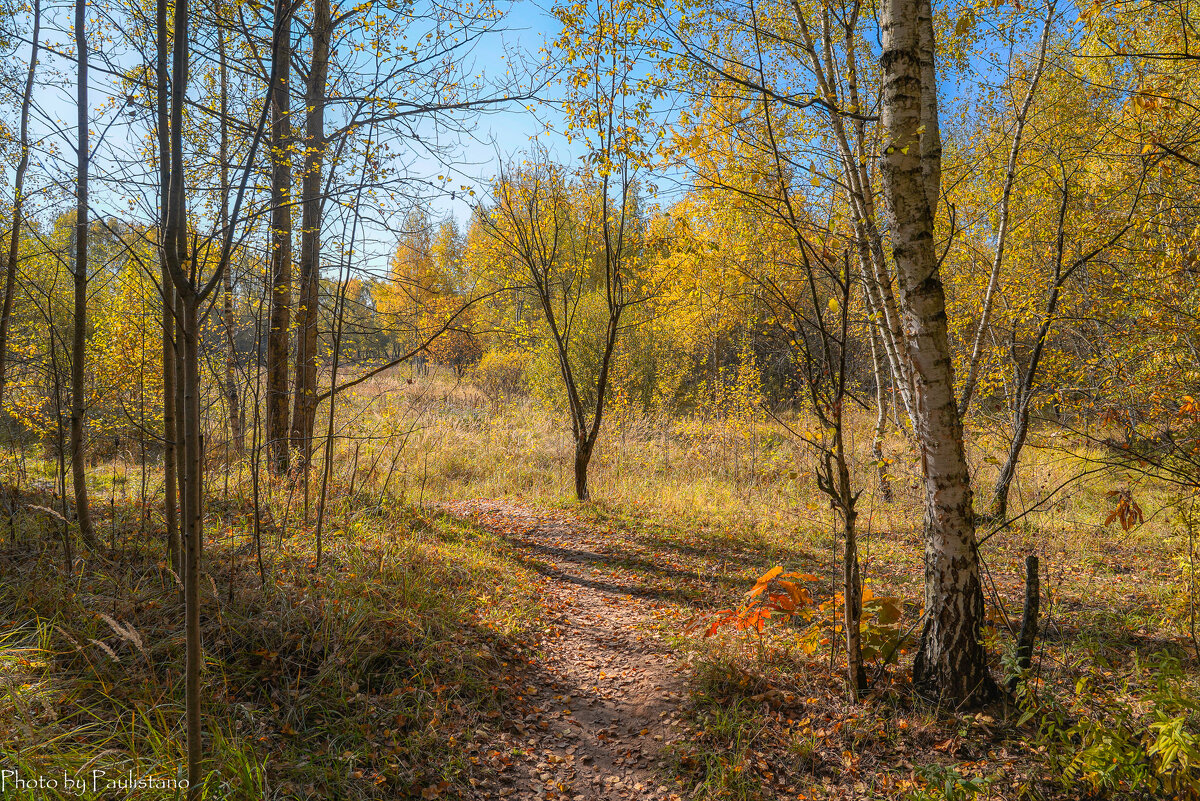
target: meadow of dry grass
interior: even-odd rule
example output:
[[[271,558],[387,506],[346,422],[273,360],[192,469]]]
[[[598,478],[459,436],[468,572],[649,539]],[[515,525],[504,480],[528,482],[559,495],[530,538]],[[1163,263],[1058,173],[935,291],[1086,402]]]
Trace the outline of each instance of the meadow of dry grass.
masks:
[[[1016,513],[1037,506],[983,544],[989,624],[985,634],[998,677],[1009,668],[1028,552],[1042,557],[1043,631],[1023,701],[982,715],[930,708],[908,692],[908,647],[894,664],[874,664],[867,708],[845,703],[835,651],[802,649],[795,627],[769,628],[762,642],[733,635],[704,639],[684,633],[691,618],[736,602],[758,575],[777,564],[817,574],[817,595],[832,599],[839,567],[833,515],[812,484],[810,456],[776,421],[710,413],[672,417],[615,409],[590,471],[595,501],[579,506],[570,499],[570,441],[561,416],[527,398],[489,399],[470,382],[436,370],[430,375],[395,373],[364,383],[338,405],[320,569],[314,542],[320,463],[307,495],[297,483],[261,481],[261,563],[254,537],[253,485],[247,466],[213,452],[206,526],[205,634],[214,798],[486,797],[487,775],[526,753],[505,723],[529,717],[520,698],[547,634],[544,563],[506,533],[445,513],[447,503],[494,498],[583,532],[596,543],[595,571],[608,571],[653,600],[640,625],[671,644],[688,683],[685,738],[671,744],[658,770],[679,798],[1040,798],[1188,796],[1199,785],[1186,738],[1198,693],[1186,581],[1187,528],[1166,487],[1139,476],[1097,471],[1085,444],[1047,435],[1027,451],[1011,506]],[[56,507],[47,479],[53,468],[30,452],[11,459],[17,516],[1,538],[0,755],[27,774],[103,769],[171,775],[181,767],[182,619],[160,540],[161,510],[152,504],[159,478],[119,459],[92,472],[110,478],[94,489],[106,553],[87,555],[69,579],[62,571],[57,519],[36,507]],[[907,631],[919,620],[922,581],[921,500],[911,449],[900,434],[888,435],[895,502],[879,499],[865,417],[853,427],[864,575],[874,594],[899,598]],[[1146,522],[1127,531],[1105,522],[1113,489],[1130,488],[1146,512]],[[1001,439],[978,429],[968,433],[978,487],[988,487]],[[1177,744],[1174,763],[1153,745],[1164,737]],[[171,798],[147,789],[129,798]],[[32,791],[4,798],[55,797]]]

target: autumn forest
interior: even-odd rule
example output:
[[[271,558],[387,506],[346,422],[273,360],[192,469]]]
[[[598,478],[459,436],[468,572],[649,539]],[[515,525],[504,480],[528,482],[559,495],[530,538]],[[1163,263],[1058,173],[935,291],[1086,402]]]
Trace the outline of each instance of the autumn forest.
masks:
[[[1200,511],[1200,5],[1192,0],[877,0],[269,0],[0,0],[0,732],[0,799],[740,799],[1200,799],[1200,579],[1195,568]]]

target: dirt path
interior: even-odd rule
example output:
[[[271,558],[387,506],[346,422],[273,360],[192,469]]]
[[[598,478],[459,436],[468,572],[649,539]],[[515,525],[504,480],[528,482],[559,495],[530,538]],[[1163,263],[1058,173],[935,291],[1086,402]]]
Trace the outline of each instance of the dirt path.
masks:
[[[444,509],[504,536],[528,554],[545,580],[541,592],[555,628],[542,644],[544,658],[528,668],[525,701],[529,712],[510,741],[481,756],[497,769],[498,783],[477,786],[478,797],[525,799],[679,799],[678,788],[666,778],[664,749],[679,736],[680,706],[684,697],[684,684],[670,650],[655,635],[638,626],[649,618],[653,604],[641,595],[633,577],[614,569],[602,533],[568,520],[560,520],[502,501],[474,501],[449,504]]]

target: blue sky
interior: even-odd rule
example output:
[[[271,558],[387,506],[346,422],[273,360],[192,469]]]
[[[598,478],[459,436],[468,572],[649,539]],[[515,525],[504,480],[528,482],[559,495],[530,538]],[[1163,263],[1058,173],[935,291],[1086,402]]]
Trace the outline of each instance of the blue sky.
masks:
[[[532,113],[520,103],[492,111],[464,116],[470,134],[457,140],[448,164],[420,154],[414,142],[408,153],[401,153],[415,186],[444,183],[445,194],[427,190],[428,202],[435,216],[452,215],[463,223],[470,215],[471,205],[483,196],[482,186],[497,173],[498,165],[529,150],[534,136],[560,160],[572,161],[580,155],[579,147],[570,147],[559,133],[545,131],[545,122],[562,126],[553,98],[557,88],[552,85],[544,92],[546,100],[536,103]],[[542,1],[512,0],[497,31],[478,40],[462,67],[471,74],[483,74],[493,80],[504,80],[509,69],[507,54],[517,52],[536,60],[541,46],[556,36],[559,26]],[[39,78],[52,82],[37,97],[44,113],[65,121],[65,135],[56,138],[61,152],[54,160],[63,191],[70,192],[74,157],[71,151],[74,115],[74,63],[46,53]],[[63,43],[69,39],[68,9],[60,7],[47,13],[42,39]],[[123,200],[97,180],[93,201],[97,212],[123,212]],[[107,134],[115,150],[130,150],[133,138],[145,133],[117,125]],[[98,71],[92,74],[93,105],[98,105],[113,93],[111,80]],[[154,198],[139,201],[132,212],[145,217],[153,214]],[[986,64],[975,58],[967,84],[990,71]],[[380,235],[374,259],[386,257],[386,237]],[[19,65],[27,58],[27,48],[19,48],[10,61]],[[954,85],[943,87],[949,101],[956,98],[961,90]],[[457,189],[464,184],[477,190],[474,199]],[[50,120],[35,123],[35,132],[51,126]],[[112,117],[111,113],[98,119],[99,130]],[[97,164],[97,177],[105,173],[104,164]],[[447,177],[442,183],[435,180],[440,174]],[[452,201],[449,190],[456,190]]]
[[[70,7],[44,5],[35,109],[31,115],[31,140],[42,145],[32,156],[29,180],[34,187],[50,175],[55,202],[45,204],[45,211],[56,214],[72,205],[76,103],[75,62],[68,56],[73,50]],[[429,192],[429,201],[437,217],[451,214],[463,222],[469,216],[472,197],[459,191],[452,202],[448,192],[463,184],[476,188],[476,198],[483,196],[479,189],[496,173],[498,160],[505,161],[529,149],[532,137],[544,133],[544,121],[558,118],[553,103],[540,103],[532,113],[519,103],[484,113],[468,113],[463,118],[471,134],[457,138],[447,165],[422,154],[415,142],[410,152],[398,156],[406,162],[416,185],[446,174],[446,193]],[[474,74],[483,74],[492,82],[502,82],[510,72],[507,54],[522,51],[534,59],[541,45],[557,33],[557,22],[541,4],[525,0],[509,3],[496,31],[476,41],[462,67]],[[93,114],[93,163],[92,206],[96,213],[138,218],[153,217],[154,191],[143,185],[144,198],[135,198],[132,209],[115,185],[106,185],[104,175],[111,171],[113,154],[136,153],[147,131],[139,124],[130,126],[110,109]],[[91,106],[98,110],[120,92],[94,52],[89,82]],[[18,79],[24,75],[30,46],[20,43],[5,59]],[[15,136],[17,98],[10,94],[6,119]],[[141,59],[128,53],[118,59],[119,68],[126,69]],[[566,147],[554,135],[543,137],[545,144],[560,152]],[[30,199],[29,211],[36,213],[46,195]],[[6,165],[6,185],[11,187],[13,165]],[[90,15],[94,24],[102,15],[94,10]],[[18,24],[28,27],[28,18]]]
[[[475,115],[473,121],[473,134],[460,140],[460,162],[451,166],[460,183],[476,188],[476,198],[481,196],[483,185],[495,175],[500,165],[529,151],[536,139],[561,159],[573,159],[580,155],[579,149],[570,147],[560,134],[545,129],[548,124],[561,130],[561,116],[553,100],[558,89],[550,84],[530,111],[521,103]],[[531,0],[516,0],[508,7],[500,30],[478,43],[472,52],[472,68],[495,78],[505,77],[508,71],[507,58],[510,52],[522,52],[534,60],[541,48],[558,34],[558,23],[542,3]],[[462,223],[470,214],[471,200],[460,197],[454,201],[444,198],[434,200],[434,208],[441,213],[451,213]]]

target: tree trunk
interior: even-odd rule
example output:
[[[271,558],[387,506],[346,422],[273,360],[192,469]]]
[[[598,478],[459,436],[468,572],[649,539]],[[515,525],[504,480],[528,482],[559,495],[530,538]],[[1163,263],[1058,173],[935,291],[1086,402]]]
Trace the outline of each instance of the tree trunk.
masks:
[[[908,353],[915,379],[915,431],[923,469],[926,501],[925,524],[925,618],[914,666],[914,683],[926,694],[955,704],[976,705],[994,698],[997,688],[989,673],[980,639],[983,608],[970,480],[955,399],[945,311],[945,299],[934,246],[934,223],[940,178],[940,146],[937,123],[936,86],[932,83],[934,51],[932,15],[929,0],[885,0],[881,7],[882,49],[880,64],[883,75],[882,120],[884,137],[881,170]]]
[[[1085,263],[1089,257],[1077,260],[1070,268],[1064,271],[1063,266],[1065,223],[1068,205],[1069,193],[1064,189],[1061,200],[1058,219],[1057,252],[1053,277],[1046,303],[1046,307],[1025,367],[1021,367],[1014,333],[1013,354],[1016,371],[1014,410],[1014,432],[1006,460],[998,476],[988,514],[994,520],[1001,521],[1006,517],[1010,487],[1028,434],[1030,409],[1034,393],[1034,383],[1054,319],[1063,284],[1078,267]]]
[[[576,440],[574,464],[575,485],[576,497],[578,501],[586,501],[590,499],[587,477],[587,472],[593,450],[592,443],[584,436]]]
[[[227,349],[223,390],[225,395],[229,428],[229,434],[233,455],[240,457],[244,449],[244,438],[236,377],[237,373],[237,356],[234,332],[235,326],[233,299],[232,271],[227,259],[221,266],[223,273],[223,298],[222,317],[227,339]],[[227,236],[229,224],[228,199],[231,189],[229,178],[228,72],[226,38],[226,29],[220,25],[217,30],[219,67],[221,128],[220,141],[220,175],[221,195],[220,224],[223,237]]]
[[[173,399],[174,409],[174,453],[176,461],[176,477],[180,509],[178,522],[181,532],[181,548],[183,543],[183,527],[186,523],[184,500],[186,467],[184,445],[186,433],[187,413],[185,404],[186,366],[183,337],[184,302],[181,291],[175,286],[172,295],[174,306],[175,334],[173,344],[175,350],[172,359],[175,374],[173,381],[175,392]],[[186,559],[180,562],[179,575],[186,582]],[[178,263],[183,264],[183,259],[177,259]]]
[[[69,527],[66,521],[69,514],[66,486],[65,443],[63,427],[61,372],[57,354],[55,324],[53,316],[53,307],[48,306],[49,344],[49,351],[53,381],[53,393],[55,404],[55,428],[57,452],[56,478],[58,493],[61,500],[62,532],[65,568],[68,574],[72,574],[74,564]]]
[[[276,29],[273,37],[270,98],[271,106],[271,146],[272,162],[271,185],[271,291],[266,373],[266,433],[269,469],[276,475],[287,473],[289,460],[288,423],[288,351],[291,297],[292,230],[290,196],[292,181],[290,146],[290,67],[291,49],[290,18],[285,0],[276,0],[274,7]]]
[[[81,536],[91,549],[98,546],[90,514],[84,458],[85,377],[88,267],[88,196],[89,150],[88,59],[86,31],[86,0],[75,0],[75,36],[77,51],[77,212],[75,234],[75,255],[73,273],[73,325],[71,375],[70,439],[72,474],[77,517]]]
[[[1017,399],[1017,408],[1014,412],[1014,432],[1005,461],[1000,470],[993,491],[993,496],[987,512],[987,518],[996,521],[1003,521],[1007,515],[1009,493],[1023,446],[1027,438],[1029,423],[1029,400],[1019,385],[1018,391],[1023,395]]]
[[[8,330],[10,325],[18,263],[24,194],[24,183],[29,161],[28,121],[39,53],[40,19],[40,0],[34,0],[30,56],[20,113],[19,134],[20,157],[15,174],[13,216],[6,261],[2,304],[0,308],[0,409],[1,411],[6,380]]]
[[[843,596],[844,600],[843,617],[847,649],[847,677],[852,702],[858,703],[867,688],[866,674],[863,669],[861,643],[862,589],[860,576],[856,532],[856,497],[852,489],[848,465],[846,461],[843,434],[843,420],[840,411],[835,411],[835,455],[837,474],[837,492],[843,518],[844,540],[843,579]]]
[[[244,421],[237,381],[238,359],[234,334],[235,324],[232,281],[230,265],[226,264],[224,268],[225,272],[223,279],[223,320],[227,336],[227,349],[224,380],[224,390],[229,418],[230,437],[234,457],[241,457],[244,452]]]
[[[1010,679],[1008,686],[1010,692],[1015,691],[1022,675],[1030,669],[1035,642],[1037,637],[1040,600],[1039,561],[1037,555],[1029,554],[1026,559],[1025,597],[1021,625],[1017,642],[1016,659],[1017,674]]]
[[[324,453],[315,535],[317,550],[316,569],[320,568],[323,552],[323,542],[322,537],[329,482],[332,466],[337,381],[343,338],[348,273],[339,268],[337,292],[334,303],[334,324],[332,334],[333,342],[330,392]],[[351,484],[357,473],[357,450],[356,452]],[[386,493],[387,480],[383,485]]]
[[[863,107],[858,88],[856,52],[852,37],[848,31],[845,65],[834,62],[833,28],[826,16],[819,27],[817,40],[800,3],[793,0],[793,9],[820,93],[828,99],[838,99],[844,75],[846,99],[827,110],[844,177],[857,250],[865,281],[867,307],[874,319],[873,326],[882,342],[890,371],[910,419],[915,415],[911,366],[903,354],[904,342],[900,313],[892,286],[892,276],[885,254],[875,205],[873,184],[868,169],[865,121],[856,117],[847,118],[838,107],[859,109]]]
[[[877,344],[878,335],[873,326],[869,332],[872,362],[875,382],[876,419],[871,448],[871,454],[876,466],[881,498],[885,503],[892,503],[894,499],[883,446],[887,419],[887,393],[884,383],[884,371],[880,363]]]
[[[183,574],[177,513],[177,497],[176,400],[176,389],[174,291],[165,261],[162,266],[162,294],[163,298],[162,325],[163,417],[166,537],[171,566],[179,577]]]
[[[1039,43],[1038,60],[1022,103],[1017,112],[1014,132],[1007,163],[1001,198],[993,261],[968,361],[968,368],[958,407],[960,418],[965,418],[969,409],[977,382],[979,369],[982,359],[983,340],[989,328],[990,317],[1005,255],[1006,243],[1009,227],[1010,205],[1017,165],[1029,112],[1039,82],[1044,70],[1049,38],[1055,13],[1056,2],[1052,0],[1047,10],[1047,16]]]
[[[189,0],[176,0],[174,11],[174,35],[170,89],[169,160],[162,174],[169,182],[162,192],[165,208],[163,258],[175,291],[176,437],[183,450],[179,463],[180,524],[184,550],[183,575],[184,588],[186,657],[185,672],[185,722],[189,786],[187,801],[199,800],[203,783],[200,675],[202,647],[199,619],[199,573],[202,545],[202,449],[199,380],[199,296],[193,283],[197,278],[188,250],[185,174],[183,166],[183,112],[188,82],[188,47]],[[159,0],[159,20],[166,20],[165,0]],[[158,103],[166,104],[168,93],[160,93]]]
[[[199,617],[199,571],[202,549],[202,437],[200,431],[199,366],[197,298],[194,293],[185,293],[179,338],[182,342],[185,380],[181,393],[186,414],[184,448],[185,473],[182,485],[184,497],[185,589],[185,633],[187,646],[185,680],[189,791],[189,798],[198,798],[203,776],[202,761],[200,672],[202,651]]]
[[[307,472],[311,456],[317,399],[317,365],[319,302],[320,240],[323,204],[322,191],[322,171],[325,148],[324,133],[325,96],[332,25],[328,0],[315,0],[312,27],[312,60],[306,92],[307,118],[306,122],[303,183],[299,299],[297,311],[297,326],[294,404],[292,426],[292,447],[298,451],[302,469]]]
[[[159,254],[161,271],[162,311],[163,428],[166,537],[171,566],[179,578],[184,574],[177,513],[178,509],[177,398],[176,390],[175,295],[173,281],[168,266],[166,236],[168,221],[168,197],[170,178],[170,129],[168,100],[169,94],[167,4],[165,0],[156,2],[156,120],[158,147],[160,191],[159,204]]]

